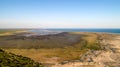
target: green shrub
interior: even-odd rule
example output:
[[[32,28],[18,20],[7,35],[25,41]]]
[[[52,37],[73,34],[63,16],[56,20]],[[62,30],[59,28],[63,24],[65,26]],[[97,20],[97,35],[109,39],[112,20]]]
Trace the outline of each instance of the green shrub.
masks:
[[[29,58],[21,56],[22,55],[17,55],[10,53],[8,53],[4,51],[1,49],[0,50],[0,67],[41,67],[41,64],[36,62],[35,62]]]

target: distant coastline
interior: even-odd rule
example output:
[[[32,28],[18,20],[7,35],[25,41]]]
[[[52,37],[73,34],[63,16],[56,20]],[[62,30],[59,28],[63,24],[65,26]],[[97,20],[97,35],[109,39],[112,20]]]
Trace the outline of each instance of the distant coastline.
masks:
[[[56,31],[69,32],[96,32],[100,33],[98,32],[103,33],[109,33],[116,34],[120,34],[120,29],[78,29],[80,28],[76,29],[78,28],[74,29],[70,28],[72,29],[61,29],[57,28],[55,29],[48,29],[46,30]]]
[[[56,34],[62,32],[85,32],[98,33],[103,33],[116,34],[120,34],[120,28],[117,28],[115,29],[113,28],[114,29],[110,28],[112,29],[108,28],[110,29],[105,28],[107,29],[101,28],[89,28],[91,29],[85,28],[45,28],[47,29],[40,28],[42,29],[38,28],[29,28],[31,29],[25,28],[27,29],[23,28],[25,29],[21,28],[22,29],[18,28],[20,29],[14,28],[10,28],[12,29],[0,29],[2,31],[7,31],[14,30],[12,31],[16,30],[14,31],[18,30],[22,30],[23,31],[35,33],[43,35],[46,34],[44,35],[51,34]]]

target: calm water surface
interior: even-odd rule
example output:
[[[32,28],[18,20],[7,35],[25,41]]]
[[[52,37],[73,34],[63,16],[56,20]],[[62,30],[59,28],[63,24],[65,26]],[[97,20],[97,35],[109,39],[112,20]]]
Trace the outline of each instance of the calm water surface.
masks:
[[[100,32],[109,33],[120,34],[120,29],[38,29],[36,30],[31,30],[31,32],[34,32],[42,35],[55,34],[63,32]]]

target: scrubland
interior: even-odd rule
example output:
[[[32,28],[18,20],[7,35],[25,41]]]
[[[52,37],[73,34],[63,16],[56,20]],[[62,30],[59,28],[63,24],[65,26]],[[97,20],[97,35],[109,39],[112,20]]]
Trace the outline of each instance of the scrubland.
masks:
[[[52,35],[36,36],[32,36],[28,37],[19,35],[20,34],[10,35],[0,36],[0,47],[4,49],[7,52],[13,53],[17,55],[21,55],[25,57],[28,57],[32,59],[37,62],[45,64],[43,63],[49,63],[53,64],[57,63],[61,63],[65,61],[67,61],[80,60],[80,59],[82,56],[83,55],[90,50],[101,50],[101,45],[99,39],[100,41],[100,34],[96,33],[79,32],[73,32],[67,33],[69,32],[63,32],[63,33]]]

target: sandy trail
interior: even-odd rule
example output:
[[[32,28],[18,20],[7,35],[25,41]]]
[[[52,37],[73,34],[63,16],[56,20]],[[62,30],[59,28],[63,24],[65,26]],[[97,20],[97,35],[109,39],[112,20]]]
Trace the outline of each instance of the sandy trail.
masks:
[[[116,36],[118,37],[114,37],[111,39],[109,39],[101,41],[103,48],[103,50],[97,51],[89,51],[84,58],[84,55],[83,58],[91,59],[90,58],[93,60],[89,62],[88,61],[84,61],[80,62],[82,61],[76,62],[69,62],[65,64],[56,64],[51,67],[120,67],[120,36]]]

